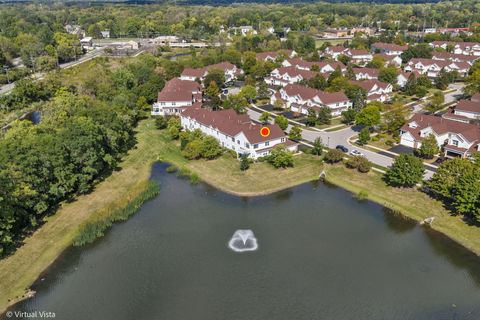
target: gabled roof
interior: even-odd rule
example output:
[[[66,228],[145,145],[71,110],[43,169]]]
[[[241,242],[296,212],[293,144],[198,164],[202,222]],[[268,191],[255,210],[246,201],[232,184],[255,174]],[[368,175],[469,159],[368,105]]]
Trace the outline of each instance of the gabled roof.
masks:
[[[268,57],[275,59],[281,54],[282,54],[287,58],[291,56],[293,52],[293,50],[280,50],[278,51],[272,51],[257,53],[256,55],[256,59],[259,60],[264,60]]]
[[[291,77],[296,77],[300,76],[304,79],[308,79],[312,78],[318,74],[318,72],[314,72],[312,71],[299,69],[293,66],[289,66],[291,67],[280,67],[271,72],[273,72],[277,71],[280,76],[287,74]]]
[[[326,92],[300,85],[296,84],[289,84],[283,88],[283,89],[287,95],[291,97],[299,95],[302,100],[311,100],[316,97],[324,104],[340,103],[341,102],[349,101],[348,97],[342,92],[333,92],[335,93]]]
[[[207,74],[209,70],[215,69],[219,69],[224,71],[225,72],[229,70],[232,70],[236,68],[236,66],[229,62],[222,62],[220,63],[219,63],[207,66],[206,67],[193,69],[194,68],[185,68],[182,73],[181,75],[184,76],[197,78],[201,78]]]
[[[210,126],[216,129],[220,132],[229,136],[234,137],[241,133],[243,133],[249,142],[252,144],[263,142],[285,137],[285,134],[281,128],[276,124],[262,125],[257,125],[251,122],[250,118],[246,114],[240,115],[231,109],[217,111],[213,111],[209,109],[199,108],[188,108],[181,115],[181,117],[187,117],[193,119],[206,126]],[[260,129],[265,126],[270,129],[270,134],[267,138],[260,135]]]
[[[370,80],[354,81],[354,80],[349,82],[359,86],[367,91],[367,93],[369,92],[376,86],[382,89],[386,89],[389,86],[391,86],[391,84],[387,83],[377,80]]]
[[[371,53],[366,50],[362,49],[348,49],[347,54],[349,54],[351,56],[358,56],[371,55]]]
[[[294,96],[298,95],[299,96],[304,100],[310,100],[317,96],[319,92],[319,90],[300,85],[296,84],[287,84],[283,89],[288,96]]]
[[[400,57],[396,55],[389,55],[382,53],[377,53],[379,54],[374,54],[373,57],[376,58],[374,57],[379,57],[383,59],[387,62],[390,62],[394,60],[394,59],[398,59]]]
[[[204,75],[205,77],[206,70],[203,68],[199,68],[195,69],[191,68],[186,68],[182,71],[181,76],[183,76],[197,78],[202,78]]]
[[[325,51],[330,51],[336,53],[341,53],[347,50],[348,49],[343,46],[339,45],[335,46],[330,46],[325,49]]]
[[[374,68],[352,68],[353,71],[355,75],[362,74],[367,74],[371,77],[375,77],[374,78],[378,77],[379,73],[379,70]]]
[[[467,111],[468,112],[480,113],[480,102],[467,100],[459,100],[455,108],[455,110]]]
[[[197,82],[188,80],[182,80],[178,78],[173,78],[167,82],[161,92],[158,93],[158,102],[175,102],[192,101],[194,91],[195,92],[201,92],[201,86]]]
[[[349,98],[342,92],[331,92],[333,93],[320,91],[319,92],[318,96],[321,102],[327,105],[335,103],[346,102],[344,101],[349,101]]]
[[[177,102],[192,101],[192,97],[193,97],[192,93],[188,91],[168,91],[162,90],[162,91],[158,93],[158,101],[161,102]]]
[[[467,55],[457,54],[446,52],[433,52],[432,59],[437,60],[455,60],[467,62],[472,63],[480,58],[479,56],[471,56]]]
[[[423,140],[420,136],[420,131],[428,127],[430,127],[436,134],[441,135],[447,133],[460,134],[471,143],[476,143],[480,142],[480,126],[447,119],[441,117],[421,114],[415,114],[400,130],[410,132],[417,141]],[[417,128],[410,128],[409,124],[413,122],[417,124]]]
[[[195,81],[189,80],[182,80],[179,78],[173,78],[166,83],[162,91],[173,91],[171,92],[180,91],[184,91],[197,92],[201,91],[201,85]]]
[[[470,100],[476,102],[480,102],[480,93],[477,93],[473,95]]]

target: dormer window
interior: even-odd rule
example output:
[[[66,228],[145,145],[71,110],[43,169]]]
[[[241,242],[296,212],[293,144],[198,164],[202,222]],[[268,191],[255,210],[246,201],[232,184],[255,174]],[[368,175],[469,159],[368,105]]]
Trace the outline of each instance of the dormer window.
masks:
[[[408,124],[410,128],[417,128],[418,126],[416,122],[411,122]]]

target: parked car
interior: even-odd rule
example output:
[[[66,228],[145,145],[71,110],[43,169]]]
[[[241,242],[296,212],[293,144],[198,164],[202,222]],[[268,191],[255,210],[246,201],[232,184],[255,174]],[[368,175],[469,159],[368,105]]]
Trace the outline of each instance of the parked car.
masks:
[[[337,144],[336,149],[341,151],[345,153],[348,153],[349,149],[342,145],[338,145]]]
[[[432,163],[435,165],[437,165],[437,166],[441,164],[447,160],[449,159],[446,157],[439,157],[439,158],[435,160],[436,161]]]
[[[350,154],[350,155],[355,156],[360,156],[364,157],[364,154],[359,151],[355,149],[351,151]]]

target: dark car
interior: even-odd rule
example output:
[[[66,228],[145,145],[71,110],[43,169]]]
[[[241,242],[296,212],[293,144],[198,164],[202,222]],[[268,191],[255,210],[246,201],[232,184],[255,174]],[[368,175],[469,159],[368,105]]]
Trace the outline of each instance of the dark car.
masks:
[[[448,158],[446,157],[439,157],[433,164],[438,166],[439,165],[448,160]]]
[[[342,145],[338,145],[337,144],[336,149],[341,151],[345,153],[348,153],[349,149]]]

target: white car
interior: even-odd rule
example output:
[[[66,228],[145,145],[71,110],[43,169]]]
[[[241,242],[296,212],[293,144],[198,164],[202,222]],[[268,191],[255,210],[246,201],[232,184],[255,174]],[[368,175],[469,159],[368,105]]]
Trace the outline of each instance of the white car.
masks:
[[[364,154],[355,149],[353,149],[349,154],[353,156],[359,156],[364,157]]]

